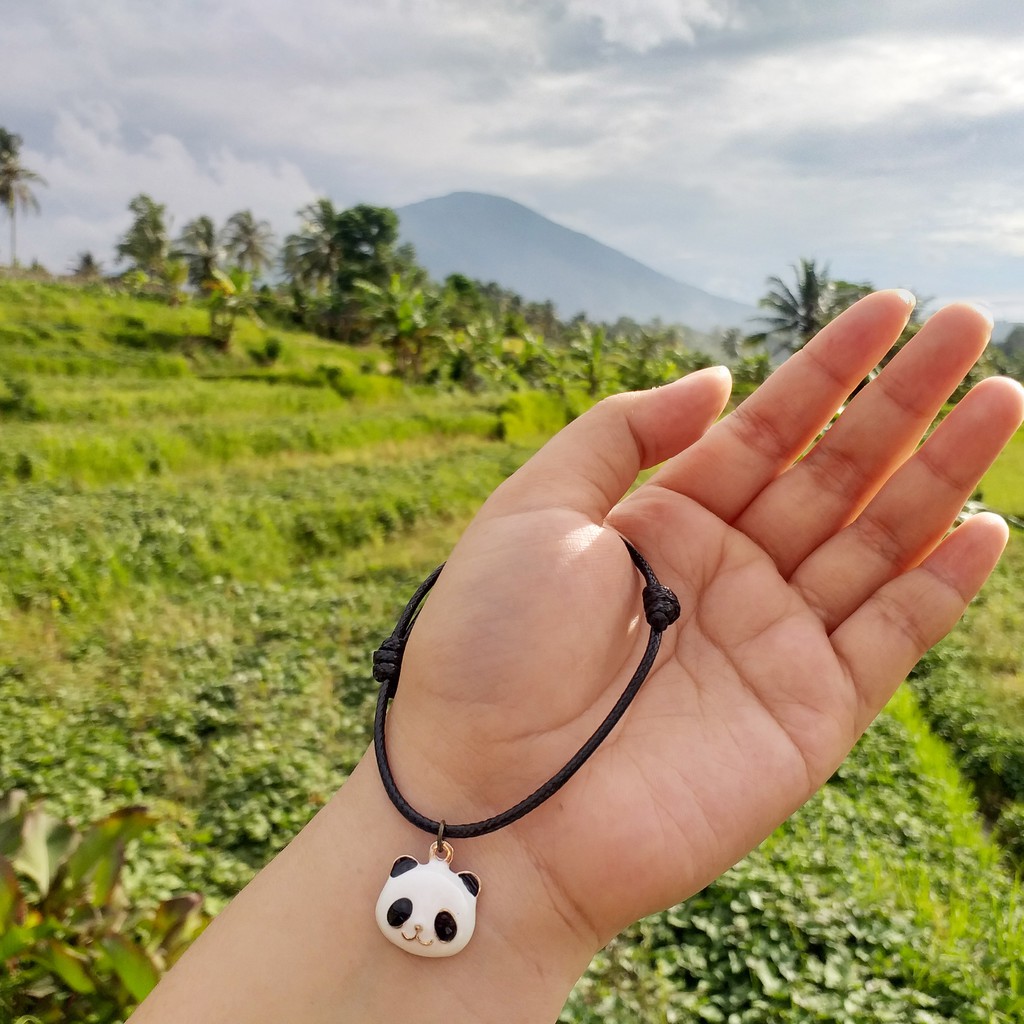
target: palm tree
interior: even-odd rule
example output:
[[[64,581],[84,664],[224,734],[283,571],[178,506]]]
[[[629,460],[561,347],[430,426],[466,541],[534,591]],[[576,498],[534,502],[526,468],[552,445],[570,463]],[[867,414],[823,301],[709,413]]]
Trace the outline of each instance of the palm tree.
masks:
[[[299,232],[286,237],[281,256],[282,269],[296,286],[322,293],[332,287],[345,256],[337,231],[339,212],[328,198],[320,198],[298,211],[302,221]]]
[[[165,219],[166,208],[164,204],[157,204],[148,194],[140,193],[129,202],[129,210],[135,218],[125,235],[116,246],[117,262],[130,261],[131,269],[148,276],[159,275],[167,255],[167,231]]]
[[[766,325],[765,330],[750,337],[750,342],[776,340],[781,351],[794,352],[801,348],[827,323],[838,313],[836,287],[830,278],[827,264],[819,267],[814,260],[802,259],[792,268],[796,279],[794,289],[776,275],[767,279],[769,290],[759,301],[758,305],[770,311],[769,315],[758,318]]]
[[[228,219],[222,236],[223,244],[229,258],[241,269],[250,273],[255,277],[259,276],[261,270],[268,268],[271,264],[271,256],[273,245],[273,235],[269,223],[264,220],[257,221],[251,210],[244,210],[234,214]]]
[[[212,281],[223,260],[225,254],[213,221],[209,216],[202,215],[186,223],[180,237],[176,240],[172,257],[186,261],[188,268],[188,282],[197,288],[202,288]]]
[[[11,267],[17,266],[16,245],[16,213],[19,208],[23,211],[39,211],[39,204],[32,191],[31,185],[46,185],[45,181],[40,175],[24,166],[20,161],[21,137],[0,127],[0,204],[6,209],[10,222],[11,252]]]

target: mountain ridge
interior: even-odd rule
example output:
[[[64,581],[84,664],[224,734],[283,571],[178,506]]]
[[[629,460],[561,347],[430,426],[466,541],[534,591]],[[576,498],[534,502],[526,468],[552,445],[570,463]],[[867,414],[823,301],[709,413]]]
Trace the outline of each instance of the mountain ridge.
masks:
[[[581,312],[593,320],[614,321],[624,316],[643,322],[659,319],[702,331],[731,327],[749,327],[748,321],[757,315],[756,308],[678,281],[583,233],[566,227],[513,200],[484,193],[460,191],[397,208],[401,241],[413,244],[419,261],[438,280],[456,272],[483,281],[494,281],[534,302],[552,301],[561,317],[567,318]]]

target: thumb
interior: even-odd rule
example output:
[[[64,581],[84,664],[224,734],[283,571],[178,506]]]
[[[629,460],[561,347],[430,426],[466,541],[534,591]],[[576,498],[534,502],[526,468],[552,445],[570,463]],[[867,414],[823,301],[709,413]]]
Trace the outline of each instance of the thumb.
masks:
[[[500,486],[482,510],[482,515],[507,515],[552,508],[568,508],[585,514],[599,524],[630,487],[640,470],[654,466],[681,452],[701,437],[721,413],[730,395],[731,379],[728,369],[721,366],[697,371],[667,385],[645,391],[624,393],[606,398],[554,436],[536,455]]]

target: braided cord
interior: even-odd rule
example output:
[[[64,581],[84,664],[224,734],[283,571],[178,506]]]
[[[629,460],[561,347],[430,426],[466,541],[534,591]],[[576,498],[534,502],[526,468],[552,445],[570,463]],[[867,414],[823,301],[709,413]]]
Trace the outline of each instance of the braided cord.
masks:
[[[443,834],[446,838],[459,839],[478,837],[501,829],[525,816],[561,789],[593,754],[619,721],[647,678],[659,650],[663,631],[679,618],[679,603],[672,591],[659,582],[649,564],[630,542],[622,538],[634,564],[645,580],[643,599],[645,615],[651,629],[644,654],[622,694],[601,724],[559,771],[525,798],[503,812],[476,822],[453,825],[429,818],[414,809],[401,793],[391,771],[385,741],[385,725],[389,702],[396,694],[404,649],[416,620],[421,603],[442,572],[443,564],[433,571],[416,591],[402,613],[394,630],[373,656],[373,678],[381,684],[374,720],[374,746],[379,772],[386,792],[396,809],[414,826],[433,835]]]

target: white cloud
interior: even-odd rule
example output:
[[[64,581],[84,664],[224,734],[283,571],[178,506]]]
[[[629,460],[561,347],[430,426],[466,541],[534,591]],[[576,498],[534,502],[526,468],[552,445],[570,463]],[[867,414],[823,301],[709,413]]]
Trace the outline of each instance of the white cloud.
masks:
[[[36,0],[5,17],[5,126],[25,135],[27,163],[48,178],[42,217],[21,219],[22,255],[62,267],[79,248],[109,249],[127,221],[127,199],[143,189],[168,206],[178,226],[201,212],[220,218],[248,206],[282,234],[294,228],[294,210],[315,195],[396,205],[460,188],[507,194],[685,280],[753,299],[766,277],[803,254],[834,258],[836,272],[954,292],[953,275],[1003,272],[1002,291],[1019,267],[1019,196],[1023,191],[1024,69],[1013,35],[945,27],[926,0],[874,10],[849,2],[718,0],[314,0],[294,6],[226,0],[216,6],[172,4],[97,4],[85,10],[77,0]]]
[[[180,228],[187,220],[204,213],[221,222],[239,209],[250,208],[283,234],[295,227],[295,210],[318,194],[295,163],[282,159],[244,159],[225,144],[203,158],[195,154],[182,139],[169,133],[156,133],[133,145],[126,140],[121,120],[109,103],[79,103],[76,110],[59,113],[54,132],[54,152],[48,155],[35,151],[26,151],[26,162],[44,175],[50,188],[40,194],[41,203],[52,216],[43,229],[26,229],[27,259],[35,257],[55,269],[63,269],[75,253],[87,248],[106,260],[129,221],[128,200],[141,191],[168,207],[172,231]]]
[[[609,43],[621,45],[638,53],[644,53],[666,43],[679,42],[694,43],[699,28],[720,29],[739,22],[735,4],[726,0],[567,0],[567,12],[571,17],[593,19],[599,23],[603,38]]]

